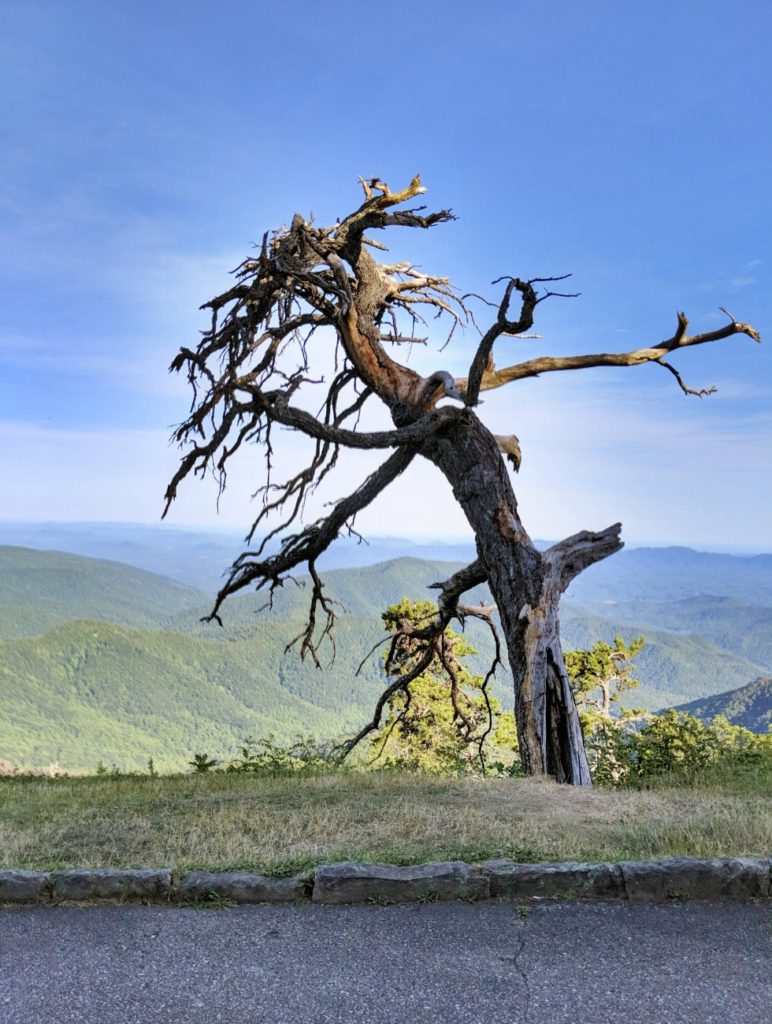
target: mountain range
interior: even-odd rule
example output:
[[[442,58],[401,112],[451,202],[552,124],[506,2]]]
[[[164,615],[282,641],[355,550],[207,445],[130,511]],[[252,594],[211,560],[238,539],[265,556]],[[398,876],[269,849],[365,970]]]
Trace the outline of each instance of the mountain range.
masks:
[[[203,533],[179,550],[148,527],[142,543],[107,527],[80,535],[81,547],[134,544],[143,567],[73,554],[15,546],[0,547],[0,694],[4,711],[0,724],[0,760],[31,767],[55,761],[69,768],[93,768],[98,761],[142,768],[150,756],[159,768],[181,767],[195,751],[225,757],[248,735],[274,734],[284,741],[299,733],[325,737],[350,733],[366,721],[384,684],[378,653],[366,655],[384,637],[379,614],[401,596],[435,598],[427,584],[445,578],[474,554],[463,546],[417,545],[422,555],[451,552],[454,558],[392,557],[375,565],[355,564],[366,556],[414,548],[401,541],[380,539],[368,546],[345,543],[335,558],[356,563],[323,571],[328,593],[337,601],[336,656],[326,647],[321,671],[286,647],[303,628],[309,595],[301,579],[278,590],[269,609],[262,593],[232,597],[223,608],[224,628],[199,621],[211,609],[213,582],[208,560],[224,555],[224,538],[209,553]],[[563,603],[561,620],[565,648],[590,646],[595,640],[644,634],[648,643],[635,661],[640,684],[629,703],[654,709],[689,702],[708,713],[727,690],[741,690],[772,673],[772,558],[707,554],[680,548],[626,550],[582,575]],[[724,700],[723,706],[740,716],[753,704],[753,721],[764,724],[770,689],[758,686],[753,695]],[[479,649],[472,668],[483,672],[492,654],[487,632],[470,628],[470,641]],[[511,683],[502,671],[493,690],[505,706],[511,706]],[[152,572],[154,553],[175,578]],[[197,562],[191,553],[200,548],[207,557]],[[218,565],[220,573],[238,545]]]

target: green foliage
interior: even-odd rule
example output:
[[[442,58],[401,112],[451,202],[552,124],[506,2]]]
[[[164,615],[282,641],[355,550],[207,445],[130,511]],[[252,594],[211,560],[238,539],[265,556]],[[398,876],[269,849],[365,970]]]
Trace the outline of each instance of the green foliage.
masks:
[[[200,774],[204,774],[217,766],[219,762],[215,759],[211,758],[205,753],[194,753],[193,760],[187,763],[192,767],[194,773]]]
[[[749,770],[772,771],[772,737],[759,736],[721,717],[705,722],[690,714],[673,709],[656,716],[618,706],[621,696],[635,686],[632,659],[643,649],[645,642],[641,636],[627,644],[617,635],[612,646],[600,641],[590,650],[567,652],[566,663],[573,684],[584,732],[587,751],[595,783],[604,786],[648,785],[657,780],[679,778],[682,784],[696,785],[707,771],[738,775]]]
[[[613,785],[628,776],[628,729],[634,723],[646,717],[646,713],[638,709],[628,709],[620,707],[621,696],[640,685],[632,674],[634,670],[633,659],[645,646],[644,637],[637,637],[627,643],[618,634],[611,645],[603,641],[596,642],[591,649],[565,652],[565,661],[578,709],[588,758],[594,781],[602,785]]]
[[[265,738],[257,739],[250,737],[245,740],[240,751],[240,756],[230,761],[225,768],[230,772],[254,773],[262,776],[305,775],[315,775],[333,770],[334,766],[329,757],[330,743],[323,743],[308,737],[298,736],[294,743],[287,745],[278,744],[273,734]]]
[[[678,775],[695,777],[711,766],[740,769],[753,766],[772,765],[772,736],[759,736],[742,727],[730,724],[726,718],[718,717],[706,724],[690,714],[671,710],[655,717],[638,733],[633,736],[630,751],[630,773],[633,780],[644,780],[655,776]]]
[[[513,713],[502,711],[500,701],[482,691],[483,677],[472,675],[463,659],[477,653],[464,637],[447,627],[443,634],[442,645],[425,671],[409,683],[406,690],[398,690],[387,700],[385,721],[370,742],[373,763],[383,768],[406,769],[435,775],[486,773],[486,763],[499,754],[494,771],[506,774],[517,746]],[[389,606],[382,617],[384,624],[397,639],[386,667],[393,677],[405,676],[418,665],[423,649],[422,642],[410,636],[410,629],[423,627],[437,615],[437,607],[429,601],[404,598],[399,603]]]
[[[639,636],[626,643],[620,635],[615,635],[613,646],[603,641],[596,642],[590,650],[576,650],[565,653],[566,666],[573,686],[577,706],[587,717],[588,724],[611,715],[611,704],[618,704],[621,694],[640,685],[632,676],[633,668],[632,659],[645,645],[645,639]]]

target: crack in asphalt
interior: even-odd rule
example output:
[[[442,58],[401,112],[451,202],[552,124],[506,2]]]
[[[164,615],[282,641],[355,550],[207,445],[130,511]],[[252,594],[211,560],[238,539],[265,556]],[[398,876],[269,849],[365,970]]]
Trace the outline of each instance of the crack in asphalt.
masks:
[[[520,962],[525,950],[526,941],[525,932],[525,924],[521,922],[520,929],[520,934],[518,937],[518,947],[515,954],[514,965],[522,980],[525,993],[524,1017],[523,1018],[524,1024],[528,1024],[531,1018],[531,1010],[532,996],[529,978],[524,966]]]
[[[530,984],[527,972],[521,962],[526,943],[525,936],[525,922],[516,922],[516,936],[517,947],[513,954],[504,956],[500,959],[511,964],[521,980],[525,995],[522,1024],[529,1024],[531,1017],[531,1009],[532,997]]]

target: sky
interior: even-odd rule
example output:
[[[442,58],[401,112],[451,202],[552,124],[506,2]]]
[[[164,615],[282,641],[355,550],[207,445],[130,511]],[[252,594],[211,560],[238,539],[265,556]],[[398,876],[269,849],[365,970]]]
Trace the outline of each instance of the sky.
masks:
[[[181,345],[192,345],[207,324],[198,306],[228,286],[230,272],[267,230],[289,222],[296,210],[330,224],[360,204],[358,178],[378,175],[397,189],[420,171],[431,208],[452,208],[458,219],[426,233],[394,232],[389,259],[408,260],[496,300],[495,277],[574,274],[569,287],[581,297],[539,305],[534,340],[501,339],[495,352],[499,365],[543,354],[624,351],[671,337],[679,309],[697,332],[725,323],[722,305],[772,339],[771,101],[772,7],[762,1],[605,2],[351,3],[110,0],[5,0],[0,15],[0,289],[0,519],[157,522],[178,455],[168,436],[189,410],[187,387],[166,369]],[[772,347],[740,336],[679,354],[675,362],[691,387],[718,386],[710,398],[685,397],[669,374],[654,366],[554,374],[487,393],[479,413],[495,433],[517,433],[525,456],[514,487],[530,535],[552,539],[622,521],[628,542],[772,551]],[[426,463],[416,464],[356,522],[364,533],[455,538],[469,533],[445,481]],[[208,482],[185,483],[167,521],[179,525],[248,527],[257,510],[249,497],[261,481],[259,452],[252,452],[234,474],[219,508]],[[440,330],[415,358],[415,368],[466,375],[476,337],[471,329],[440,353]],[[346,456],[308,515],[351,490],[377,463],[367,454]],[[285,434],[278,456],[290,468],[299,458],[298,441]]]

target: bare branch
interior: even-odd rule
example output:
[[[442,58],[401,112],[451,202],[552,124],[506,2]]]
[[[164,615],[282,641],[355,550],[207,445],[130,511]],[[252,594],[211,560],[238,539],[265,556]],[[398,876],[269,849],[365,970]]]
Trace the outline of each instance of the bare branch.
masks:
[[[258,590],[267,585],[273,589],[282,584],[288,573],[301,564],[308,563],[310,567],[335,539],[348,520],[370,504],[377,496],[405,470],[415,456],[415,450],[401,448],[392,455],[349,496],[338,502],[328,516],[306,527],[301,533],[285,538],[278,554],[259,561],[254,552],[244,552],[234,562],[225,584],[218,593],[213,609],[207,619],[220,622],[219,609],[226,598],[253,583]]]
[[[662,359],[658,363],[674,375],[684,394],[696,396],[701,398],[715,393],[717,389],[714,385],[706,388],[697,390],[689,388],[686,384],[681,374],[669,363]]]
[[[537,295],[531,283],[517,278],[510,278],[499,306],[496,322],[489,329],[480,341],[469,371],[469,376],[465,390],[467,406],[477,405],[482,378],[489,364],[494,343],[503,334],[515,335],[529,330],[533,324],[533,313],[537,303]],[[520,316],[516,322],[508,319],[510,300],[515,289],[521,294]]]
[[[569,297],[576,297],[575,294],[546,291],[540,297],[534,288],[534,284],[563,280],[571,275],[564,275],[559,277],[537,278],[526,281],[516,278],[500,278],[492,283],[497,284],[504,280],[508,282],[499,307],[496,321],[481,339],[469,371],[469,377],[464,386],[466,406],[478,405],[480,386],[486,374],[493,371],[492,350],[497,339],[502,335],[521,336],[532,327],[534,310],[539,303],[552,296]],[[521,298],[521,306],[518,318],[515,322],[509,319],[509,308],[514,290],[519,291]]]
[[[330,600],[323,594],[324,586],[316,569],[315,562],[311,559],[308,566],[313,585],[312,590],[312,598],[305,629],[285,646],[285,654],[300,641],[300,660],[304,660],[306,654],[310,654],[317,668],[322,669],[318,654],[322,642],[328,638],[332,650],[331,665],[335,657],[335,643],[332,631],[335,621],[335,617]],[[316,615],[318,607],[322,609],[325,614],[325,623],[320,636],[316,637]]]
[[[461,595],[476,586],[486,582],[488,577],[482,562],[478,559],[458,571],[446,581],[430,584],[428,589],[437,589],[441,591],[438,601],[438,607],[441,618],[445,620],[443,627],[457,614],[458,602]]]
[[[380,724],[383,711],[391,696],[401,689],[407,691],[409,684],[429,668],[435,656],[434,648],[429,646],[415,666],[403,676],[398,676],[384,691],[379,698],[372,719],[355,736],[337,745],[333,750],[333,757],[342,762],[360,742],[368,735],[377,729]]]
[[[550,547],[542,556],[558,592],[563,592],[575,577],[591,565],[606,558],[622,549],[624,545],[620,538],[622,525],[617,523],[600,532],[582,531]]]
[[[679,312],[677,329],[673,336],[653,347],[638,349],[623,353],[606,353],[561,357],[541,357],[500,369],[487,371],[483,374],[480,390],[488,390],[502,386],[516,380],[539,376],[543,373],[606,366],[634,366],[661,361],[672,352],[693,346],[715,342],[739,334],[745,334],[757,343],[761,341],[760,335],[751,325],[735,321],[717,330],[693,335],[687,335],[688,322],[684,314]],[[458,391],[469,394],[470,380],[457,380]]]

